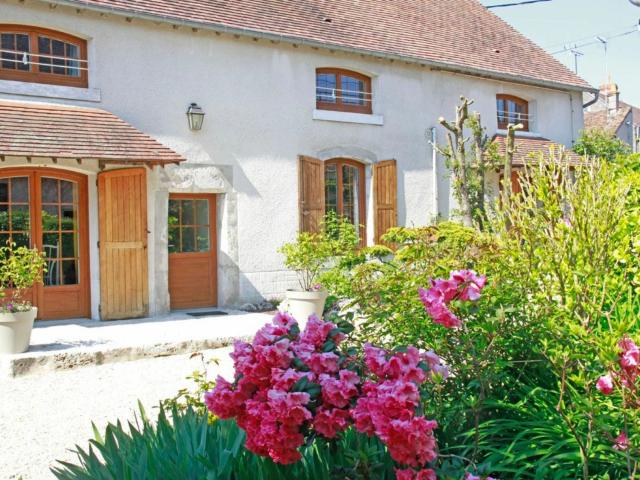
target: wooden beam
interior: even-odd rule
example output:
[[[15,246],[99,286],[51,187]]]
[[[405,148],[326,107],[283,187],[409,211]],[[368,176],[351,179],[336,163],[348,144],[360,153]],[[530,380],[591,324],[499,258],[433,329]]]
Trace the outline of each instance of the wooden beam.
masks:
[[[29,156],[27,156],[26,159],[28,163],[31,163],[32,162],[32,158]]]
[[[82,160],[81,158],[77,158],[76,160],[79,165],[82,164]]]
[[[55,157],[53,157],[51,158],[53,163],[56,164],[58,163],[58,159]]]

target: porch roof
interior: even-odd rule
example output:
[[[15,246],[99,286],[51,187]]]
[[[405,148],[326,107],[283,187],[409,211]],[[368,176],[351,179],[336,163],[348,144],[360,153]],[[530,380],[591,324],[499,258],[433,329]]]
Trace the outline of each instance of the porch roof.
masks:
[[[515,143],[515,152],[513,158],[513,166],[520,166],[535,163],[537,154],[542,153],[547,156],[552,148],[556,151],[562,148],[566,159],[571,165],[576,165],[584,163],[582,157],[570,149],[563,145],[542,137],[520,137],[516,136]],[[506,153],[506,147],[507,139],[505,135],[496,134],[493,138],[498,147],[498,153],[503,157]]]
[[[94,159],[108,163],[160,165],[170,163],[178,163],[185,160],[182,156],[108,111],[99,109],[64,105],[0,100],[0,156],[38,157],[51,158]]]

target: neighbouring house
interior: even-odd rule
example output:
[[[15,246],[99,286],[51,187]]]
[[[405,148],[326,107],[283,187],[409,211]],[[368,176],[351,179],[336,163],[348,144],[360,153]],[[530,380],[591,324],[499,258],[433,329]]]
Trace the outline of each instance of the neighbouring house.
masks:
[[[620,100],[620,91],[618,85],[610,81],[608,83],[601,85],[599,95],[596,101],[585,110],[584,119],[585,129],[600,129],[609,132],[630,146],[634,153],[640,152],[640,108],[628,104]]]
[[[0,239],[36,246],[46,252],[48,267],[44,283],[30,293],[42,319],[85,317],[111,319],[162,314],[170,309],[235,305],[281,294],[296,283],[293,273],[286,271],[276,249],[302,229],[314,230],[327,211],[334,211],[363,226],[359,235],[370,245],[391,225],[425,225],[454,209],[446,167],[429,142],[445,143],[438,116],[451,117],[461,94],[473,99],[490,135],[504,135],[508,122],[522,122],[526,128],[517,134],[521,154],[555,143],[571,147],[583,126],[583,94],[594,89],[475,0],[312,0],[287,2],[271,0],[204,1],[198,0],[5,0],[0,5]]]

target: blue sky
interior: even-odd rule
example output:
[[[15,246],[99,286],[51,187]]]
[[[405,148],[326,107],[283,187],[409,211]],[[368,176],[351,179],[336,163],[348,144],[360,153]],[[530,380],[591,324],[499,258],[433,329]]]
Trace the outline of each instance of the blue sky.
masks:
[[[539,45],[549,51],[561,50],[566,45],[592,41],[596,35],[607,38],[614,34],[630,30],[636,27],[640,18],[640,8],[633,5],[627,0],[553,0],[536,4],[492,9],[493,13],[497,14]],[[608,43],[608,69],[614,81],[619,84],[622,100],[640,107],[640,31],[629,35],[610,39]],[[596,87],[605,81],[606,77],[604,47],[600,44],[587,46],[578,49],[585,55],[578,59],[578,74]],[[574,70],[574,57],[568,52],[554,56]],[[503,3],[511,3],[518,0],[480,0],[485,5],[493,5]]]

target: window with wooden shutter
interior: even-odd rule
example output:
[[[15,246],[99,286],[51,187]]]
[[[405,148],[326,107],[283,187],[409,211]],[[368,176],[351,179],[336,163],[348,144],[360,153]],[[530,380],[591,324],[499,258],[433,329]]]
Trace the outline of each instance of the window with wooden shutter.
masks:
[[[374,198],[374,241],[380,244],[380,237],[390,228],[397,226],[397,169],[395,160],[387,160],[375,164],[373,168]]]
[[[319,232],[325,213],[325,178],[324,165],[322,161],[315,158],[304,156],[299,156],[299,201],[300,223],[300,231],[313,232]]]

